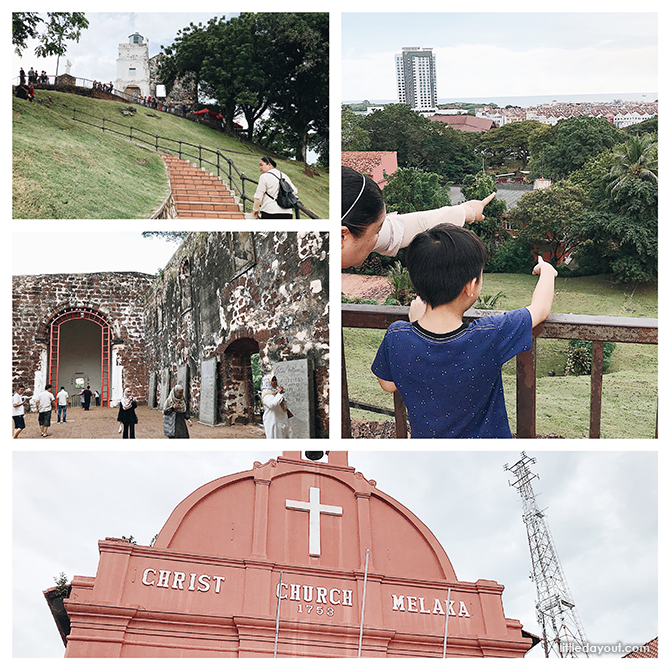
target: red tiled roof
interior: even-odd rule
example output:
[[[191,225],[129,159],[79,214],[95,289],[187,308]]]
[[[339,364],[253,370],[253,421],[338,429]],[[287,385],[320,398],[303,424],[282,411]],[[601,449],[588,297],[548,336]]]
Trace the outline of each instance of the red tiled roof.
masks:
[[[455,115],[453,116],[435,116],[429,117],[429,120],[443,122],[458,130],[469,132],[486,132],[492,128],[494,122],[490,119],[481,118],[468,115]]]
[[[641,646],[645,648],[643,649],[633,651],[627,654],[622,658],[658,658],[658,636],[644,645]]]
[[[341,165],[350,167],[362,174],[372,175],[372,171],[382,163],[382,157],[396,152],[372,151],[360,152],[341,152]]]

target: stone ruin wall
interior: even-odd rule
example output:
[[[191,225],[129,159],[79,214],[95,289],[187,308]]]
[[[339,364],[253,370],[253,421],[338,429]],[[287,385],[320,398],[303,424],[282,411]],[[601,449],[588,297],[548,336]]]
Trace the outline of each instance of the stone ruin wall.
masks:
[[[257,351],[260,355],[263,374],[270,370],[274,362],[307,358],[312,362],[315,385],[316,437],[328,436],[329,404],[329,352],[328,235],[320,232],[298,233],[255,232],[251,233],[191,233],[170,261],[147,301],[146,321],[151,334],[148,340],[149,370],[155,372],[159,381],[164,368],[170,369],[170,385],[174,384],[180,367],[187,365],[189,373],[189,400],[192,411],[198,415],[202,360],[213,356],[217,358],[218,423],[245,423],[250,420],[248,391],[249,357]],[[158,407],[162,401],[157,383]]]
[[[172,87],[165,100],[168,105],[174,105],[177,107],[185,106],[187,112],[193,111],[197,104],[197,90],[194,77],[187,75],[182,77],[177,78]],[[160,53],[149,59],[148,63],[150,80],[149,83],[152,98],[156,96],[156,85],[162,83],[159,77],[159,70],[164,54]]]
[[[146,274],[134,272],[82,274],[19,275],[13,277],[12,341],[12,385],[14,389],[19,382],[32,390],[37,382],[43,387],[47,373],[50,322],[64,309],[74,307],[95,310],[108,321],[112,330],[112,348],[116,355],[116,364],[123,367],[122,384],[132,386],[139,402],[146,403],[147,385],[147,372],[145,350],[145,330],[143,300],[154,278]]]

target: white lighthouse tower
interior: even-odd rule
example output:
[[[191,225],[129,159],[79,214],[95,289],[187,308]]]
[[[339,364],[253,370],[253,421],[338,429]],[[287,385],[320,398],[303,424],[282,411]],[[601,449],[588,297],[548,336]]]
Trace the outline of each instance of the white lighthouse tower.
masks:
[[[137,94],[146,97],[150,95],[150,81],[149,64],[148,41],[137,32],[129,36],[128,43],[119,44],[117,63],[117,77],[115,83],[115,88],[129,95]]]

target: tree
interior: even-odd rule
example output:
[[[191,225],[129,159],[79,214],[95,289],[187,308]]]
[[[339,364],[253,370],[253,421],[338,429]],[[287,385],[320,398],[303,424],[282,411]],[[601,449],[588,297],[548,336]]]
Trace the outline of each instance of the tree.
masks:
[[[367,131],[370,141],[369,151],[396,151],[399,166],[421,168],[424,164],[423,146],[426,128],[429,121],[403,104],[392,104],[363,117],[361,124],[362,128]]]
[[[570,254],[581,239],[575,229],[575,225],[584,213],[585,194],[580,188],[564,180],[555,184],[550,188],[528,192],[520,199],[508,215],[508,220],[519,229],[519,238],[530,245],[539,253],[549,250],[551,263],[556,266],[563,257]]]
[[[448,188],[440,185],[440,176],[434,173],[429,173],[413,168],[399,168],[389,178],[387,184],[382,191],[388,212],[395,211],[401,214],[439,208],[450,204],[450,194]]]
[[[473,149],[475,134],[459,131],[440,121],[429,121],[425,128],[422,147],[423,161],[423,169],[436,173],[453,182],[461,182],[468,175],[476,172],[479,168],[479,162]]]
[[[271,123],[264,123],[261,133],[292,142],[290,150],[281,153],[294,155],[297,160],[304,161],[310,142],[324,151],[328,143],[323,141],[328,129],[328,15],[324,13],[243,13],[228,21],[214,17],[205,26],[192,24],[179,31],[173,45],[163,48],[165,55],[159,74],[170,90],[177,78],[190,73],[195,78],[200,96],[216,99],[225,117],[227,132],[232,132],[234,116],[239,112],[244,114],[248,128],[247,133],[250,140],[254,139],[257,120],[270,116]]]
[[[590,265],[593,257],[597,257],[599,268],[604,266],[621,282],[654,281],[658,276],[658,146],[656,138],[652,135],[630,137],[625,144],[610,152],[608,161],[594,161],[590,166],[594,174],[591,179],[592,189],[603,195],[594,201],[594,209],[580,219],[575,229],[583,242],[575,258],[580,265]],[[600,165],[600,175],[594,168]]]
[[[362,128],[361,121],[362,117],[352,111],[350,107],[346,105],[342,105],[341,118],[341,139],[342,151],[365,151],[369,149],[370,145],[370,139],[367,132]]]
[[[605,119],[583,116],[561,121],[546,134],[542,135],[542,143],[546,142],[539,152],[533,152],[531,164],[532,174],[540,177],[541,168],[545,176],[555,180],[564,179],[572,172],[582,167],[588,159],[622,142],[626,135]]]
[[[495,198],[485,208],[483,221],[468,223],[467,227],[478,235],[487,248],[487,266],[493,262],[498,244],[504,240],[508,235],[505,229],[503,217],[507,208],[506,201]],[[495,191],[495,178],[480,171],[474,175],[467,175],[463,181],[462,191],[465,200],[483,200]]]
[[[259,33],[265,36],[269,45],[265,65],[269,74],[269,89],[272,102],[271,116],[289,128],[297,138],[294,146],[295,158],[302,163],[306,161],[308,147],[315,138],[322,138],[329,130],[329,17],[327,13],[284,13],[265,13],[257,15]]]
[[[80,41],[81,31],[88,28],[89,23],[82,12],[48,12],[46,21],[36,12],[13,12],[12,17],[12,43],[16,52],[20,57],[27,46],[27,39],[38,39],[38,44],[35,49],[35,55],[39,57],[57,56],[57,62],[56,75],[58,75],[58,65],[60,57],[67,52],[65,41],[69,40]],[[40,33],[40,24],[45,24]]]
[[[213,17],[204,28],[202,23],[195,24],[191,22],[188,26],[178,31],[173,43],[167,46],[161,45],[161,49],[164,55],[160,62],[159,71],[159,76],[169,93],[178,79],[188,75],[194,80],[198,97],[204,93],[209,95],[210,91],[205,91],[207,84],[203,80],[201,73],[203,61],[210,46],[208,42],[208,30],[212,34],[219,22],[225,21],[225,16],[220,19]]]
[[[522,121],[520,122],[508,123],[499,128],[495,128],[481,135],[477,147],[477,151],[493,160],[496,165],[502,165],[507,160],[520,162],[520,169],[525,170],[531,155],[531,142],[533,138],[541,129],[542,125],[537,121]]]
[[[432,122],[403,104],[393,104],[364,117],[360,120],[360,127],[367,132],[370,141],[369,150],[376,151],[396,151],[399,166],[418,169],[436,173],[449,180],[460,181],[465,175],[477,170],[478,163],[468,133],[462,133],[441,122]]]
[[[636,182],[649,182],[657,187],[658,181],[658,140],[652,135],[647,134],[639,136],[634,136],[627,140],[624,145],[616,150],[614,154],[614,163],[610,172],[610,181],[608,189],[615,202],[621,202],[625,206],[626,202],[621,199],[620,194],[630,191],[632,185]]]

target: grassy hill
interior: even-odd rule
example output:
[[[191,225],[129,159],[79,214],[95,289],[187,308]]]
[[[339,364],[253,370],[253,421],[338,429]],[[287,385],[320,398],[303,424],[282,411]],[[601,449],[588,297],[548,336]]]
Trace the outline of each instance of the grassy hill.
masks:
[[[603,378],[603,400],[601,430],[603,438],[654,438],[656,416],[658,381],[658,346],[618,343],[612,356],[610,368]],[[568,345],[567,341],[541,338],[537,340],[537,370],[536,427],[539,435],[558,435],[568,438],[587,438],[589,430],[590,376],[564,376]],[[553,313],[563,313],[658,318],[657,285],[647,284],[634,288],[613,284],[608,276],[565,278],[559,275],[556,280],[556,293],[552,309]],[[383,330],[361,329],[343,329],[349,397],[393,410],[392,396],[381,389],[370,368],[384,334]],[[505,293],[495,308],[509,310],[528,305],[537,279],[531,275],[485,274],[481,295],[494,295],[499,291]],[[513,433],[516,425],[516,380],[515,360],[504,364],[502,372],[507,411]],[[352,409],[352,419],[381,420],[383,415]]]
[[[133,117],[125,117],[121,112],[129,104],[52,91],[36,90],[36,101],[30,102],[13,97],[13,218],[56,219],[109,219],[146,218],[163,202],[169,191],[167,176],[164,164],[156,152],[130,142],[119,135],[73,120],[72,108],[87,114],[130,126],[140,131],[221,151],[232,159],[240,171],[257,180],[259,176],[258,161],[265,152],[262,148],[243,142],[210,128],[179,117],[138,106]],[[298,189],[302,203],[322,218],[328,218],[328,173],[320,169],[313,178],[304,174],[300,163],[277,159],[278,167],[289,176]],[[89,119],[99,126],[100,120]]]

